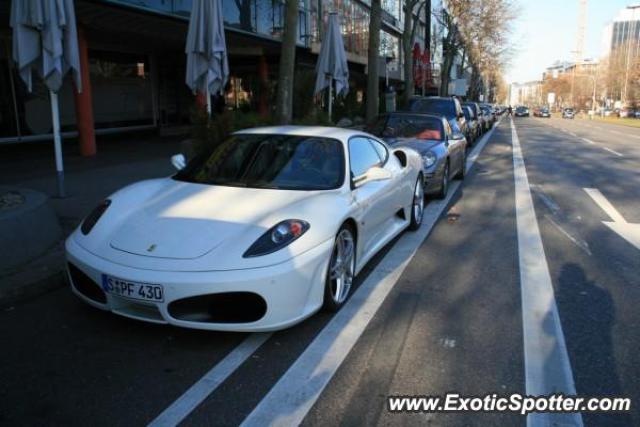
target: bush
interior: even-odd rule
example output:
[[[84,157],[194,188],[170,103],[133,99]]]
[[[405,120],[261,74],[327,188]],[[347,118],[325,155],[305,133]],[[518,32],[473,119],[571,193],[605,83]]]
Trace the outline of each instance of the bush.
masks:
[[[214,147],[227,139],[233,132],[244,129],[256,127],[272,125],[274,120],[270,117],[261,117],[257,112],[244,112],[240,110],[233,111],[229,110],[219,114],[209,117],[206,111],[200,108],[196,108],[192,113],[192,136],[194,143],[194,151],[197,153],[204,151],[209,151]]]

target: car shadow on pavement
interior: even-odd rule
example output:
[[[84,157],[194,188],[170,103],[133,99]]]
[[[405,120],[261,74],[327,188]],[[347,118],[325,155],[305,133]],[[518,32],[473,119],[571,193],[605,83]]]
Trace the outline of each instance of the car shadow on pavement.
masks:
[[[628,397],[623,392],[617,370],[616,358],[612,340],[612,330],[616,321],[615,307],[609,291],[599,286],[588,278],[581,266],[575,263],[563,264],[559,277],[556,299],[560,313],[570,317],[572,321],[565,321],[562,325],[568,348],[578,397]],[[586,425],[603,426],[629,426],[634,424],[629,413],[611,413],[593,412],[582,414]]]

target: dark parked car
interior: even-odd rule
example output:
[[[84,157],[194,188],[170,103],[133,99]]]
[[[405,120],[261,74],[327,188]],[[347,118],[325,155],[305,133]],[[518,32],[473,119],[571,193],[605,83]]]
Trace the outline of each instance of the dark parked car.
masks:
[[[544,107],[539,110],[539,117],[544,118],[550,118],[551,116],[549,109],[545,107]]]
[[[495,123],[497,120],[497,115],[492,105],[487,103],[481,103],[480,106],[488,111],[490,115],[491,119],[491,124]]]
[[[409,110],[412,112],[430,114],[446,117],[452,127],[457,126],[465,136],[467,132],[467,124],[461,104],[457,97],[441,97],[431,96],[429,97],[413,97],[409,103]]]
[[[490,130],[495,120],[492,112],[490,107],[489,107],[482,105],[480,107],[483,115],[484,121],[484,129],[485,133],[486,131]]]
[[[468,143],[470,146],[478,138],[480,134],[479,129],[479,123],[477,117],[471,107],[463,106],[463,110],[467,124],[467,134],[465,135]]]
[[[476,113],[476,117],[478,124],[478,130],[479,134],[485,133],[484,132],[486,128],[485,123],[485,118],[479,104],[474,102],[465,102],[461,105],[469,107]]]
[[[451,177],[457,177],[464,180],[465,172],[467,142],[465,137],[460,133],[453,130],[445,116],[407,112],[394,112],[378,116],[366,129],[371,134],[383,139],[392,146],[398,146],[409,147],[419,152],[423,160],[423,171],[425,183],[425,194],[432,195],[443,199],[447,194]]]
[[[516,108],[515,113],[515,117],[529,117],[530,115],[529,109],[528,108],[523,106],[520,106]]]

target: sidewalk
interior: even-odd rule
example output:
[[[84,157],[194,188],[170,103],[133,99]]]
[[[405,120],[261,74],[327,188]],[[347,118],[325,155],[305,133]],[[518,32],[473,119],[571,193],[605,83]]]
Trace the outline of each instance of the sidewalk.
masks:
[[[179,141],[185,137],[164,137],[131,134],[123,136],[105,138],[98,141],[98,155],[93,158],[82,158],[77,152],[77,142],[64,141],[64,156],[66,197],[62,199],[56,198],[56,177],[52,142],[44,142],[0,147],[0,184],[32,189],[51,196],[50,203],[57,214],[65,238],[71,233],[89,211],[102,199],[122,187],[136,181],[170,175],[173,171],[169,156],[179,152]],[[6,271],[0,271],[0,307],[6,307],[19,300],[62,286],[67,282],[64,273],[64,238],[45,253],[22,266]]]

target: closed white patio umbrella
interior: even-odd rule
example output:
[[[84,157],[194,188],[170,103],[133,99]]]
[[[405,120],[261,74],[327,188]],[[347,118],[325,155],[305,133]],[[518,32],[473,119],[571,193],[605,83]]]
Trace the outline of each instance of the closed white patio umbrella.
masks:
[[[61,145],[58,94],[63,82],[64,77],[68,71],[72,70],[77,89],[81,91],[80,66],[75,14],[73,0],[13,0],[11,6],[10,25],[13,31],[13,59],[29,92],[32,92],[32,77],[34,72],[41,77],[49,90],[52,114],[54,145],[59,197],[64,197],[64,177]]]
[[[229,76],[229,70],[226,47],[222,7],[222,0],[193,0],[185,51],[187,58],[186,83],[194,92],[206,93],[207,111],[211,115],[211,94],[223,93]]]
[[[336,89],[336,96],[347,94],[349,86],[348,82],[349,76],[349,70],[337,13],[331,13],[329,17],[328,27],[323,40],[316,68],[317,75],[314,94],[316,94],[328,87],[329,91],[328,114],[331,121],[332,111],[332,91],[334,80]]]

